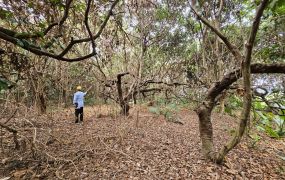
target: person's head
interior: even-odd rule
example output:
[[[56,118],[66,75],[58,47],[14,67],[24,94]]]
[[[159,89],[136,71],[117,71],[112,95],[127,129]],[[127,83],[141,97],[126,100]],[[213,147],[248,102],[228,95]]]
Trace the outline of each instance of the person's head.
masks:
[[[81,86],[77,86],[76,89],[77,91],[81,91],[82,89],[82,87]]]

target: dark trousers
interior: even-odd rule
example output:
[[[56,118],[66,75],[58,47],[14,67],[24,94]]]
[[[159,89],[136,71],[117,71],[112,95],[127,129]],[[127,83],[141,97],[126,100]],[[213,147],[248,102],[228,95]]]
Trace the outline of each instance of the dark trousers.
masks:
[[[76,118],[75,123],[78,123],[79,119],[81,121],[83,121],[83,107],[82,107],[78,109],[75,109],[75,116]]]

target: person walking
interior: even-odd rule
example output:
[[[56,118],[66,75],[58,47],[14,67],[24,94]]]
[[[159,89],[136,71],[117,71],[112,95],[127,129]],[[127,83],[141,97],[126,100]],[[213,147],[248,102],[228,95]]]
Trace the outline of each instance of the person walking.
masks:
[[[76,120],[75,118],[75,123],[79,123],[79,121],[83,122],[83,114],[84,100],[84,96],[88,93],[86,92],[82,92],[82,88],[81,86],[77,86],[77,91],[75,94],[74,92],[73,103],[75,107],[75,114]]]

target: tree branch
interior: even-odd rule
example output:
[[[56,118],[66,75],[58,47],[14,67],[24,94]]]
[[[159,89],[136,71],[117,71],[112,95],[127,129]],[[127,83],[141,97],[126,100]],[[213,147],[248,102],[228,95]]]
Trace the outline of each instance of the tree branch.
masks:
[[[103,30],[106,26],[109,19],[112,14],[112,11],[120,0],[116,0],[112,3],[111,7],[108,12],[105,19],[101,25],[98,31],[94,36],[90,36],[89,38],[85,38],[76,40],[71,39],[71,41],[67,47],[59,54],[57,55],[46,51],[41,49],[41,47],[37,46],[34,45],[27,41],[23,39],[19,38],[16,37],[17,33],[13,31],[3,28],[0,27],[0,38],[5,40],[20,47],[37,55],[50,57],[58,60],[70,62],[79,61],[89,58],[97,54],[93,50],[93,52],[87,55],[81,57],[73,58],[66,58],[64,57],[75,44],[86,42],[93,41],[98,38],[102,34]],[[67,18],[68,14],[68,10],[72,1],[73,0],[67,0],[65,12],[63,17],[59,23],[60,24],[62,25]],[[52,23],[52,25],[47,28],[51,29],[56,24],[53,24]],[[87,13],[88,15],[89,10],[87,9]],[[89,36],[91,32],[92,31],[89,32]],[[88,18],[87,16],[87,20],[88,22]]]
[[[242,56],[237,47],[238,46],[236,46],[230,42],[226,36],[225,37],[221,31],[220,31],[215,27],[206,19],[198,13],[196,9],[192,6],[190,4],[190,7],[196,16],[217,35],[219,36],[219,37],[224,43],[228,48],[235,58],[237,60],[241,62],[242,60]]]
[[[246,46],[245,58],[242,64],[242,72],[244,89],[245,93],[243,97],[243,107],[239,124],[239,126],[234,136],[231,141],[228,142],[219,152],[217,156],[216,160],[218,163],[223,161],[226,154],[236,146],[240,141],[243,135],[247,125],[250,118],[251,104],[252,99],[251,92],[251,72],[250,74],[251,65],[250,67],[251,62],[251,58],[253,45],[258,29],[263,12],[267,4],[268,0],[263,0],[260,4],[256,13],[252,26],[251,32],[248,40]]]
[[[64,49],[60,55],[59,53],[59,56],[63,56],[76,44],[84,42],[88,42],[92,40],[93,38],[94,40],[97,39],[102,34],[103,30],[107,24],[108,21],[112,14],[113,14],[112,11],[116,5],[120,0],[115,0],[111,6],[111,7],[108,12],[105,19],[101,25],[98,31],[95,35],[88,38],[87,38],[76,40],[71,39],[71,41],[68,45],[65,50]]]
[[[87,5],[87,7],[85,13],[85,17],[84,22],[86,27],[91,40],[92,48],[92,52],[96,53],[95,50],[96,52],[95,48],[95,44],[93,36],[88,23],[88,18],[91,4],[91,0],[88,0]]]
[[[32,33],[22,32],[20,33],[9,30],[2,27],[0,27],[0,31],[5,33],[9,35],[10,36],[14,37],[18,39],[24,39],[37,38],[44,37],[54,26],[59,25],[61,31],[62,26],[64,22],[65,22],[68,17],[68,15],[70,7],[72,0],[66,0],[66,5],[63,17],[61,19],[59,22],[55,22],[51,24],[42,32],[41,31]]]
[[[217,82],[214,86],[209,89],[206,98],[207,100],[213,99],[213,100],[223,91],[229,88],[229,86],[238,80],[242,76],[241,71],[241,69],[237,69],[237,70],[231,72],[227,74],[223,77],[221,81]],[[255,64],[251,64],[250,69],[251,69],[251,73],[254,74],[267,73],[265,74],[274,73],[285,73],[285,63],[281,64],[267,64],[257,63]]]
[[[66,5],[63,17],[62,18],[59,23],[59,27],[61,28],[63,24],[66,20],[68,17],[70,7],[73,0],[66,0]]]

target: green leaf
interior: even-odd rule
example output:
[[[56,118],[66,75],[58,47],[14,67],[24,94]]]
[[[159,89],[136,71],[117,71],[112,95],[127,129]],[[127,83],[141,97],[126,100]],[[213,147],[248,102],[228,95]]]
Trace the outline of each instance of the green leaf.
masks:
[[[276,124],[280,127],[284,124],[284,120],[280,117],[281,116],[275,115],[273,119]]]
[[[274,14],[280,15],[284,15],[285,13],[285,1],[283,0],[273,0],[269,5],[269,7],[272,11]]]
[[[269,5],[270,8],[273,8],[276,4],[278,1],[279,0],[272,0]]]
[[[268,118],[260,111],[255,112],[264,120],[268,120]]]
[[[44,32],[36,32],[37,35],[41,37],[45,36],[44,35]]]
[[[225,112],[229,114],[230,115],[232,115],[232,109],[231,108],[226,106],[225,108]]]
[[[259,125],[256,127],[258,131],[262,131],[265,132],[265,129],[261,126]]]
[[[159,115],[160,113],[160,109],[157,107],[151,107],[149,108],[149,112],[151,112],[151,113]]]
[[[0,79],[0,91],[8,89],[9,86],[8,85],[7,81],[3,79]]]
[[[21,47],[24,47],[24,44],[21,40],[17,39],[17,45]]]
[[[46,27],[46,23],[42,22],[41,22],[38,24],[40,28],[44,29]]]
[[[156,11],[156,16],[158,20],[168,19],[166,18],[170,17],[170,13],[168,9],[166,8],[162,8],[164,7],[160,8]]]
[[[256,134],[251,134],[249,135],[253,140],[258,141],[262,138],[257,134],[255,133]]]
[[[266,132],[270,137],[275,138],[279,138],[279,136],[278,132],[277,132],[270,126],[266,126],[265,129]]]
[[[266,107],[266,103],[262,102],[254,102],[254,107],[259,110],[264,109]]]
[[[33,8],[34,6],[33,2],[29,2],[28,5],[29,8]]]
[[[0,19],[5,19],[10,18],[14,15],[9,11],[5,10],[1,8],[0,9]]]
[[[61,0],[49,0],[50,3],[54,5],[57,5],[61,3]]]

